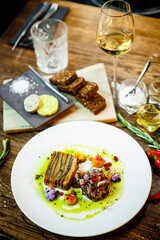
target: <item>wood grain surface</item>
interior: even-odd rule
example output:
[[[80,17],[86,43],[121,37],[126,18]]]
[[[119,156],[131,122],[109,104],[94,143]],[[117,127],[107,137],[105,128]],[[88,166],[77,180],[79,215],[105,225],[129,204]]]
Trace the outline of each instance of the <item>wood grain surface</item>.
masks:
[[[12,194],[11,185],[11,172],[13,164],[18,153],[24,145],[34,136],[38,133],[37,131],[21,133],[6,134],[3,130],[3,104],[1,98],[0,103],[0,141],[4,138],[9,138],[11,150],[5,161],[0,167],[0,239],[25,240],[42,240],[46,239],[63,240],[70,240],[75,238],[58,235],[47,231],[41,228],[32,222],[21,212],[16,203]],[[96,30],[100,12],[100,8],[64,1],[57,1],[62,7],[69,7],[69,12],[63,21],[68,25],[69,43],[69,62],[68,69],[73,70],[81,69],[90,65],[96,64],[101,62],[105,64],[107,74],[109,79],[113,76],[113,66],[112,57],[106,54],[96,46]],[[137,78],[148,59],[151,59],[151,66],[143,79],[147,86],[155,77],[160,75],[160,19],[151,18],[137,15],[134,15],[136,34],[135,41],[130,52],[124,55],[119,57],[117,72],[119,82],[126,78]],[[36,5],[39,0],[30,0],[0,39],[0,85],[6,79],[11,79],[28,70],[28,64],[36,68],[36,61],[34,51],[18,47],[12,53],[10,42]],[[160,239],[160,202],[154,203],[147,201],[136,216],[123,226],[112,232],[99,236],[93,237],[91,239],[101,240],[99,239],[114,240],[137,240]],[[160,191],[160,171],[151,163],[153,178],[152,182],[151,195]],[[147,146],[145,142],[136,136],[118,122],[110,124],[121,129],[129,134],[146,150]],[[135,115],[129,116],[119,108],[115,100],[116,110],[121,112],[126,119],[137,126]],[[154,136],[160,133],[160,129],[150,135]],[[125,151],[126,146],[123,146]],[[138,126],[140,129],[145,130]]]

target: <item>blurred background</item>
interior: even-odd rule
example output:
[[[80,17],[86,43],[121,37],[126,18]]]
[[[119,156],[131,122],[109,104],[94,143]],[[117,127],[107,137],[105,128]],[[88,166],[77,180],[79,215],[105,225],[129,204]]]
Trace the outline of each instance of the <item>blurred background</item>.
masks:
[[[1,3],[1,7],[0,24],[0,35],[2,35],[10,24],[18,14],[20,11],[25,5],[28,1],[29,0],[13,0],[5,1],[7,0],[2,0]]]
[[[12,0],[8,1],[1,1],[1,10],[5,12],[2,15],[1,13],[0,20],[1,24],[0,25],[0,35],[2,35],[10,24],[18,14],[21,10],[26,4],[29,0]],[[142,15],[149,16],[153,17],[160,18],[160,0],[127,0],[128,3],[130,3],[133,13],[139,14]],[[101,7],[106,1],[104,0],[70,0],[70,1],[79,3],[84,4]]]

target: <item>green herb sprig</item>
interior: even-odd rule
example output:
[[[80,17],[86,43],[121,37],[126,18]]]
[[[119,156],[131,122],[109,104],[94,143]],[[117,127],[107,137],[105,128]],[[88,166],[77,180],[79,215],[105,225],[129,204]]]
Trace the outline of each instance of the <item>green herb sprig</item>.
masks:
[[[160,149],[160,144],[155,141],[154,140],[147,132],[144,132],[139,129],[135,126],[126,121],[125,118],[124,119],[119,111],[117,114],[118,119],[123,125],[123,126],[127,127],[130,131],[136,134],[136,135],[144,140],[150,144],[149,146],[153,148]]]
[[[10,150],[9,147],[9,140],[7,139],[3,139],[2,142],[3,149],[2,150],[0,153],[0,165],[4,162],[4,158],[6,157]]]

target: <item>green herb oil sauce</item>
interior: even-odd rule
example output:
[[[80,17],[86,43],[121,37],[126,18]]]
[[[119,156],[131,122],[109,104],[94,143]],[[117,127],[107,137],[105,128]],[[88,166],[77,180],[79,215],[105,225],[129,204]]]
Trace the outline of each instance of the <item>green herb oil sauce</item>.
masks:
[[[60,216],[71,220],[75,220],[80,221],[90,218],[103,211],[114,204],[120,199],[123,194],[124,190],[124,172],[125,164],[121,160],[115,161],[113,154],[111,154],[104,149],[101,149],[74,144],[73,145],[57,146],[54,147],[54,151],[60,151],[75,155],[78,154],[86,154],[87,158],[91,156],[95,157],[98,154],[104,158],[108,162],[112,162],[111,170],[116,169],[120,173],[121,177],[121,182],[111,182],[109,194],[102,200],[96,201],[95,202],[90,200],[83,195],[80,188],[74,188],[78,200],[77,204],[73,205],[67,205],[64,200],[65,195],[58,197],[52,201],[46,200],[44,192],[44,182],[43,184],[45,172],[49,163],[51,156],[43,157],[45,156],[40,156],[38,162],[34,168],[33,172],[34,176],[33,180],[30,181],[34,189],[39,196],[54,212]],[[87,161],[78,164],[79,169],[84,169],[87,164],[87,169],[85,170],[89,170],[92,166],[91,161],[87,160]],[[55,189],[66,193],[70,193],[72,189],[67,190],[69,191],[64,191],[61,189]],[[105,168],[102,168],[107,176],[108,172]]]

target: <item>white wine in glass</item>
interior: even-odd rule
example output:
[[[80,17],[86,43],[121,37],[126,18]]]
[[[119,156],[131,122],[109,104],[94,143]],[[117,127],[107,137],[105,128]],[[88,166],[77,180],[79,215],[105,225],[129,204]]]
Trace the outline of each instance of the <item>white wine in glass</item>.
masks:
[[[108,54],[112,55],[114,58],[114,75],[112,84],[113,96],[115,99],[116,95],[116,72],[117,60],[117,56],[127,53],[131,48],[133,43],[135,33],[134,26],[134,22],[130,5],[126,2],[122,0],[110,0],[103,4],[99,20],[97,32],[97,40],[98,46]]]

